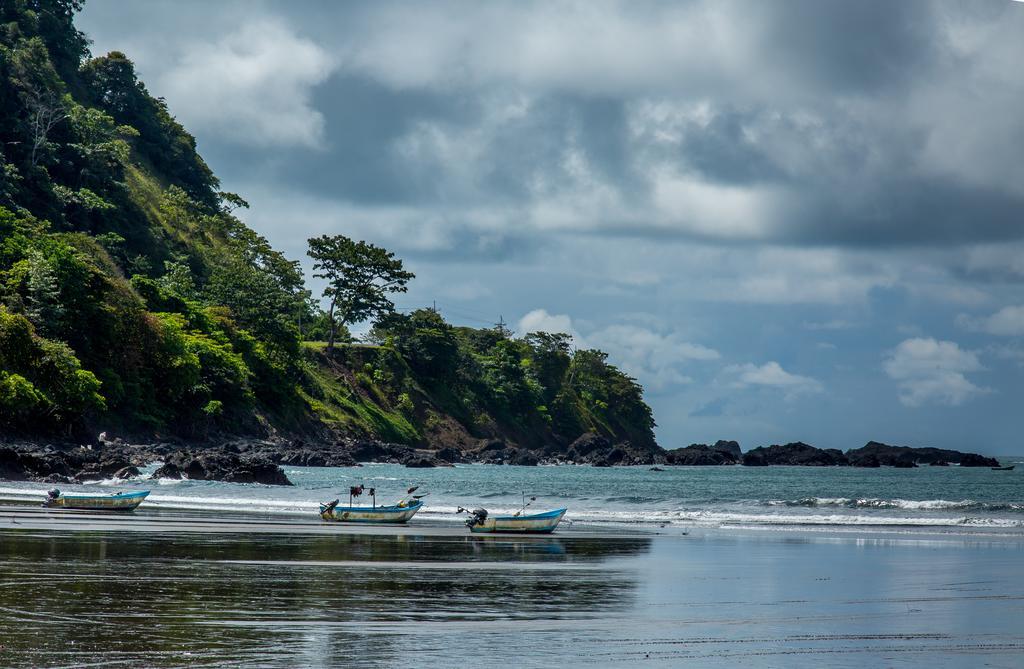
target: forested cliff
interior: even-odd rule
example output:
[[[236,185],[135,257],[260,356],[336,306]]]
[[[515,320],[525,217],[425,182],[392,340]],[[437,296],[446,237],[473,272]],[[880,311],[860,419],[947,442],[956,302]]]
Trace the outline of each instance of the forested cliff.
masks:
[[[342,321],[338,345],[325,346],[330,319],[307,289],[299,263],[282,255],[235,215],[245,200],[220,189],[217,178],[196,151],[195,139],[174,119],[163,100],[150,95],[125,53],[90,56],[87,38],[73,26],[78,0],[7,0],[0,9],[0,438],[34,436],[84,438],[103,430],[135,438],[174,438],[198,442],[233,436],[283,436],[317,440],[358,437],[432,448],[473,449],[491,439],[530,449],[562,447],[588,432],[644,450],[655,450],[652,417],[639,385],[594,350],[573,351],[566,336],[536,332],[518,338],[504,328],[474,329],[451,326],[433,310],[379,315],[367,344],[347,342]]]

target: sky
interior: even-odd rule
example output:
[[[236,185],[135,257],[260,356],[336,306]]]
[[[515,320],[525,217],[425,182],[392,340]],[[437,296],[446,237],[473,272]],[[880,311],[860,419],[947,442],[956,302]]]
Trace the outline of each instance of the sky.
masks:
[[[392,249],[417,275],[399,309],[435,305],[453,323],[486,327],[500,318],[518,331],[568,331],[578,347],[598,347],[643,385],[665,448],[730,438],[745,448],[801,440],[820,447],[855,448],[870,440],[996,453],[1024,453],[1024,75],[1024,4],[1015,2],[801,1],[374,3],[164,0],[88,0],[77,24],[92,38],[94,55],[121,49],[135,62],[141,78],[193,135],[225,190],[239,193],[253,205],[241,217],[291,258],[305,260],[306,238],[341,233]]]

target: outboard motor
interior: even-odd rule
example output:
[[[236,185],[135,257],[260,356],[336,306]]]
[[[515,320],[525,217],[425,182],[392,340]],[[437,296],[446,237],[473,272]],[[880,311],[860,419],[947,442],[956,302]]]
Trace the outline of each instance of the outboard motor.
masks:
[[[466,526],[470,528],[483,525],[488,517],[488,510],[481,508],[470,511],[465,510],[470,513],[470,517],[466,521]]]
[[[60,496],[60,490],[56,488],[47,491],[47,497],[43,504],[44,507],[48,507],[54,505]]]

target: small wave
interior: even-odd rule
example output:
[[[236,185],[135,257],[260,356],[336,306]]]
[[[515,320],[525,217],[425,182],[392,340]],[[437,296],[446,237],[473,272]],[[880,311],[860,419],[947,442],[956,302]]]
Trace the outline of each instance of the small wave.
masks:
[[[793,500],[769,500],[763,504],[769,506],[816,508],[838,507],[856,509],[932,510],[956,510],[990,512],[1024,512],[1024,503],[1000,502],[990,503],[967,500],[954,501],[946,500],[915,500],[868,498],[834,498],[809,497]]]

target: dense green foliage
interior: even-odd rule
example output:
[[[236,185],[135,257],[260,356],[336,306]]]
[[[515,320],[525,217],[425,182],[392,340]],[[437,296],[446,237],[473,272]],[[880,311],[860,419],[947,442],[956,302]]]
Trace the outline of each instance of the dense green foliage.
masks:
[[[415,382],[444,413],[456,417],[475,436],[507,435],[526,446],[541,446],[552,441],[566,442],[591,429],[617,439],[628,439],[636,446],[654,446],[653,433],[654,421],[649,407],[642,401],[642,388],[631,378],[606,362],[607,354],[594,350],[572,351],[568,335],[538,332],[514,339],[505,328],[479,329],[453,327],[432,309],[420,309],[408,315],[393,313],[378,320],[369,336],[384,347],[394,349],[407,364],[409,372],[388,371],[389,386],[397,391]]]
[[[594,351],[571,351],[566,336],[535,333],[518,340],[502,329],[481,330],[453,327],[431,310],[395,315],[388,293],[403,291],[412,276],[388,250],[338,236],[311,240],[311,257],[328,282],[326,314],[310,296],[298,263],[284,257],[234,215],[248,204],[237,195],[219,191],[219,183],[195,149],[195,141],[138,79],[131,61],[121,52],[91,58],[85,37],[72,25],[79,0],[13,0],[0,4],[0,435],[7,431],[63,433],[100,429],[201,438],[218,433],[346,433],[414,444],[434,444],[496,436],[530,447],[568,441],[590,429],[640,445],[653,445],[651,416],[638,385]],[[345,325],[375,318],[375,346],[352,344]],[[328,339],[344,344],[329,350],[315,341]]]

